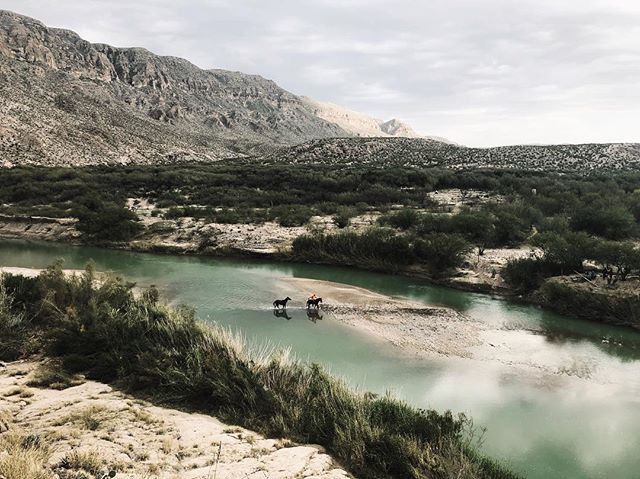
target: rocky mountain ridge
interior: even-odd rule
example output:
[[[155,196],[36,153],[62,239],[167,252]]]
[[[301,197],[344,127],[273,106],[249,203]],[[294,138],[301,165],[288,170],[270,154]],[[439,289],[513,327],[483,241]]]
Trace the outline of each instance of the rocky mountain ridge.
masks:
[[[315,140],[291,147],[285,148],[266,156],[263,161],[305,164],[352,165],[385,166],[392,167],[401,166],[422,168],[427,167],[437,167],[457,169],[490,168],[508,169],[513,168],[542,171],[591,171],[603,169],[612,170],[640,170],[640,144],[588,144],[566,145],[522,145],[487,148],[472,148],[426,139],[394,138],[339,138]]]
[[[158,56],[142,48],[121,48],[87,42],[71,31],[47,27],[39,21],[7,11],[0,11],[0,154],[3,161],[17,164],[76,165],[107,163],[151,163],[181,160],[210,161],[271,150],[274,146],[291,145],[315,138],[347,137],[352,134],[336,124],[319,117],[306,101],[260,76],[222,70],[202,70],[184,59]]]

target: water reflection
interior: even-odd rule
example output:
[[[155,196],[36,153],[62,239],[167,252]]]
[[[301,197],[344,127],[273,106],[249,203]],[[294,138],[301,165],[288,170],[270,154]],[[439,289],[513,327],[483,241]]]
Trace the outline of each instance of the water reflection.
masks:
[[[274,309],[273,311],[273,315],[277,318],[282,318],[287,320],[291,320],[292,319],[289,315],[286,309]]]
[[[314,323],[315,323],[319,320],[323,320],[323,316],[320,309],[315,309],[307,308],[306,312],[307,316],[308,319]]]

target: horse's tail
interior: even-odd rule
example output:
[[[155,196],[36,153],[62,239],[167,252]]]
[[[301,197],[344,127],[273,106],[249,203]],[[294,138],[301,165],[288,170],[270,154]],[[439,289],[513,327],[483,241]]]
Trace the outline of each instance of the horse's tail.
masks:
[[[273,306],[276,307],[278,302],[277,300],[273,302]]]

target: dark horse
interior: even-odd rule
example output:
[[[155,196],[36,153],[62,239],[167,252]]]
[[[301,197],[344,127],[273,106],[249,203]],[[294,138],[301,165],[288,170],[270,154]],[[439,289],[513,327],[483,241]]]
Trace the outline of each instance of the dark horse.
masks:
[[[317,309],[319,308],[319,304],[322,303],[322,298],[318,298],[316,299],[308,299],[306,303],[306,305],[307,309],[311,307],[312,306],[316,308]]]
[[[287,296],[285,299],[281,300],[275,300],[273,303],[273,307],[276,308],[282,307],[285,308],[287,307],[287,303],[291,300],[291,298]]]

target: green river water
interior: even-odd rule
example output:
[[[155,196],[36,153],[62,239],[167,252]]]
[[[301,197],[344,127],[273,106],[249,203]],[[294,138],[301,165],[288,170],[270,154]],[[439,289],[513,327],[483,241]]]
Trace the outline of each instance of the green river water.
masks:
[[[227,325],[242,332],[249,342],[268,343],[289,348],[300,358],[318,362],[360,389],[381,392],[388,390],[417,406],[469,413],[478,427],[487,427],[482,448],[488,455],[502,460],[528,478],[640,478],[640,332],[563,317],[535,308],[481,295],[432,286],[408,278],[330,267],[252,261],[154,255],[64,245],[0,240],[0,266],[42,268],[63,257],[67,268],[81,268],[92,259],[100,271],[112,270],[143,286],[156,285],[170,302],[194,305],[201,319]],[[304,277],[345,283],[430,304],[450,306],[488,324],[493,332],[490,340],[501,345],[497,350],[488,344],[475,351],[474,360],[457,358],[413,359],[399,354],[392,346],[325,317],[313,323],[301,307],[303,298],[295,298],[288,311],[290,319],[274,316],[270,306],[274,298],[289,294],[281,277]]]

